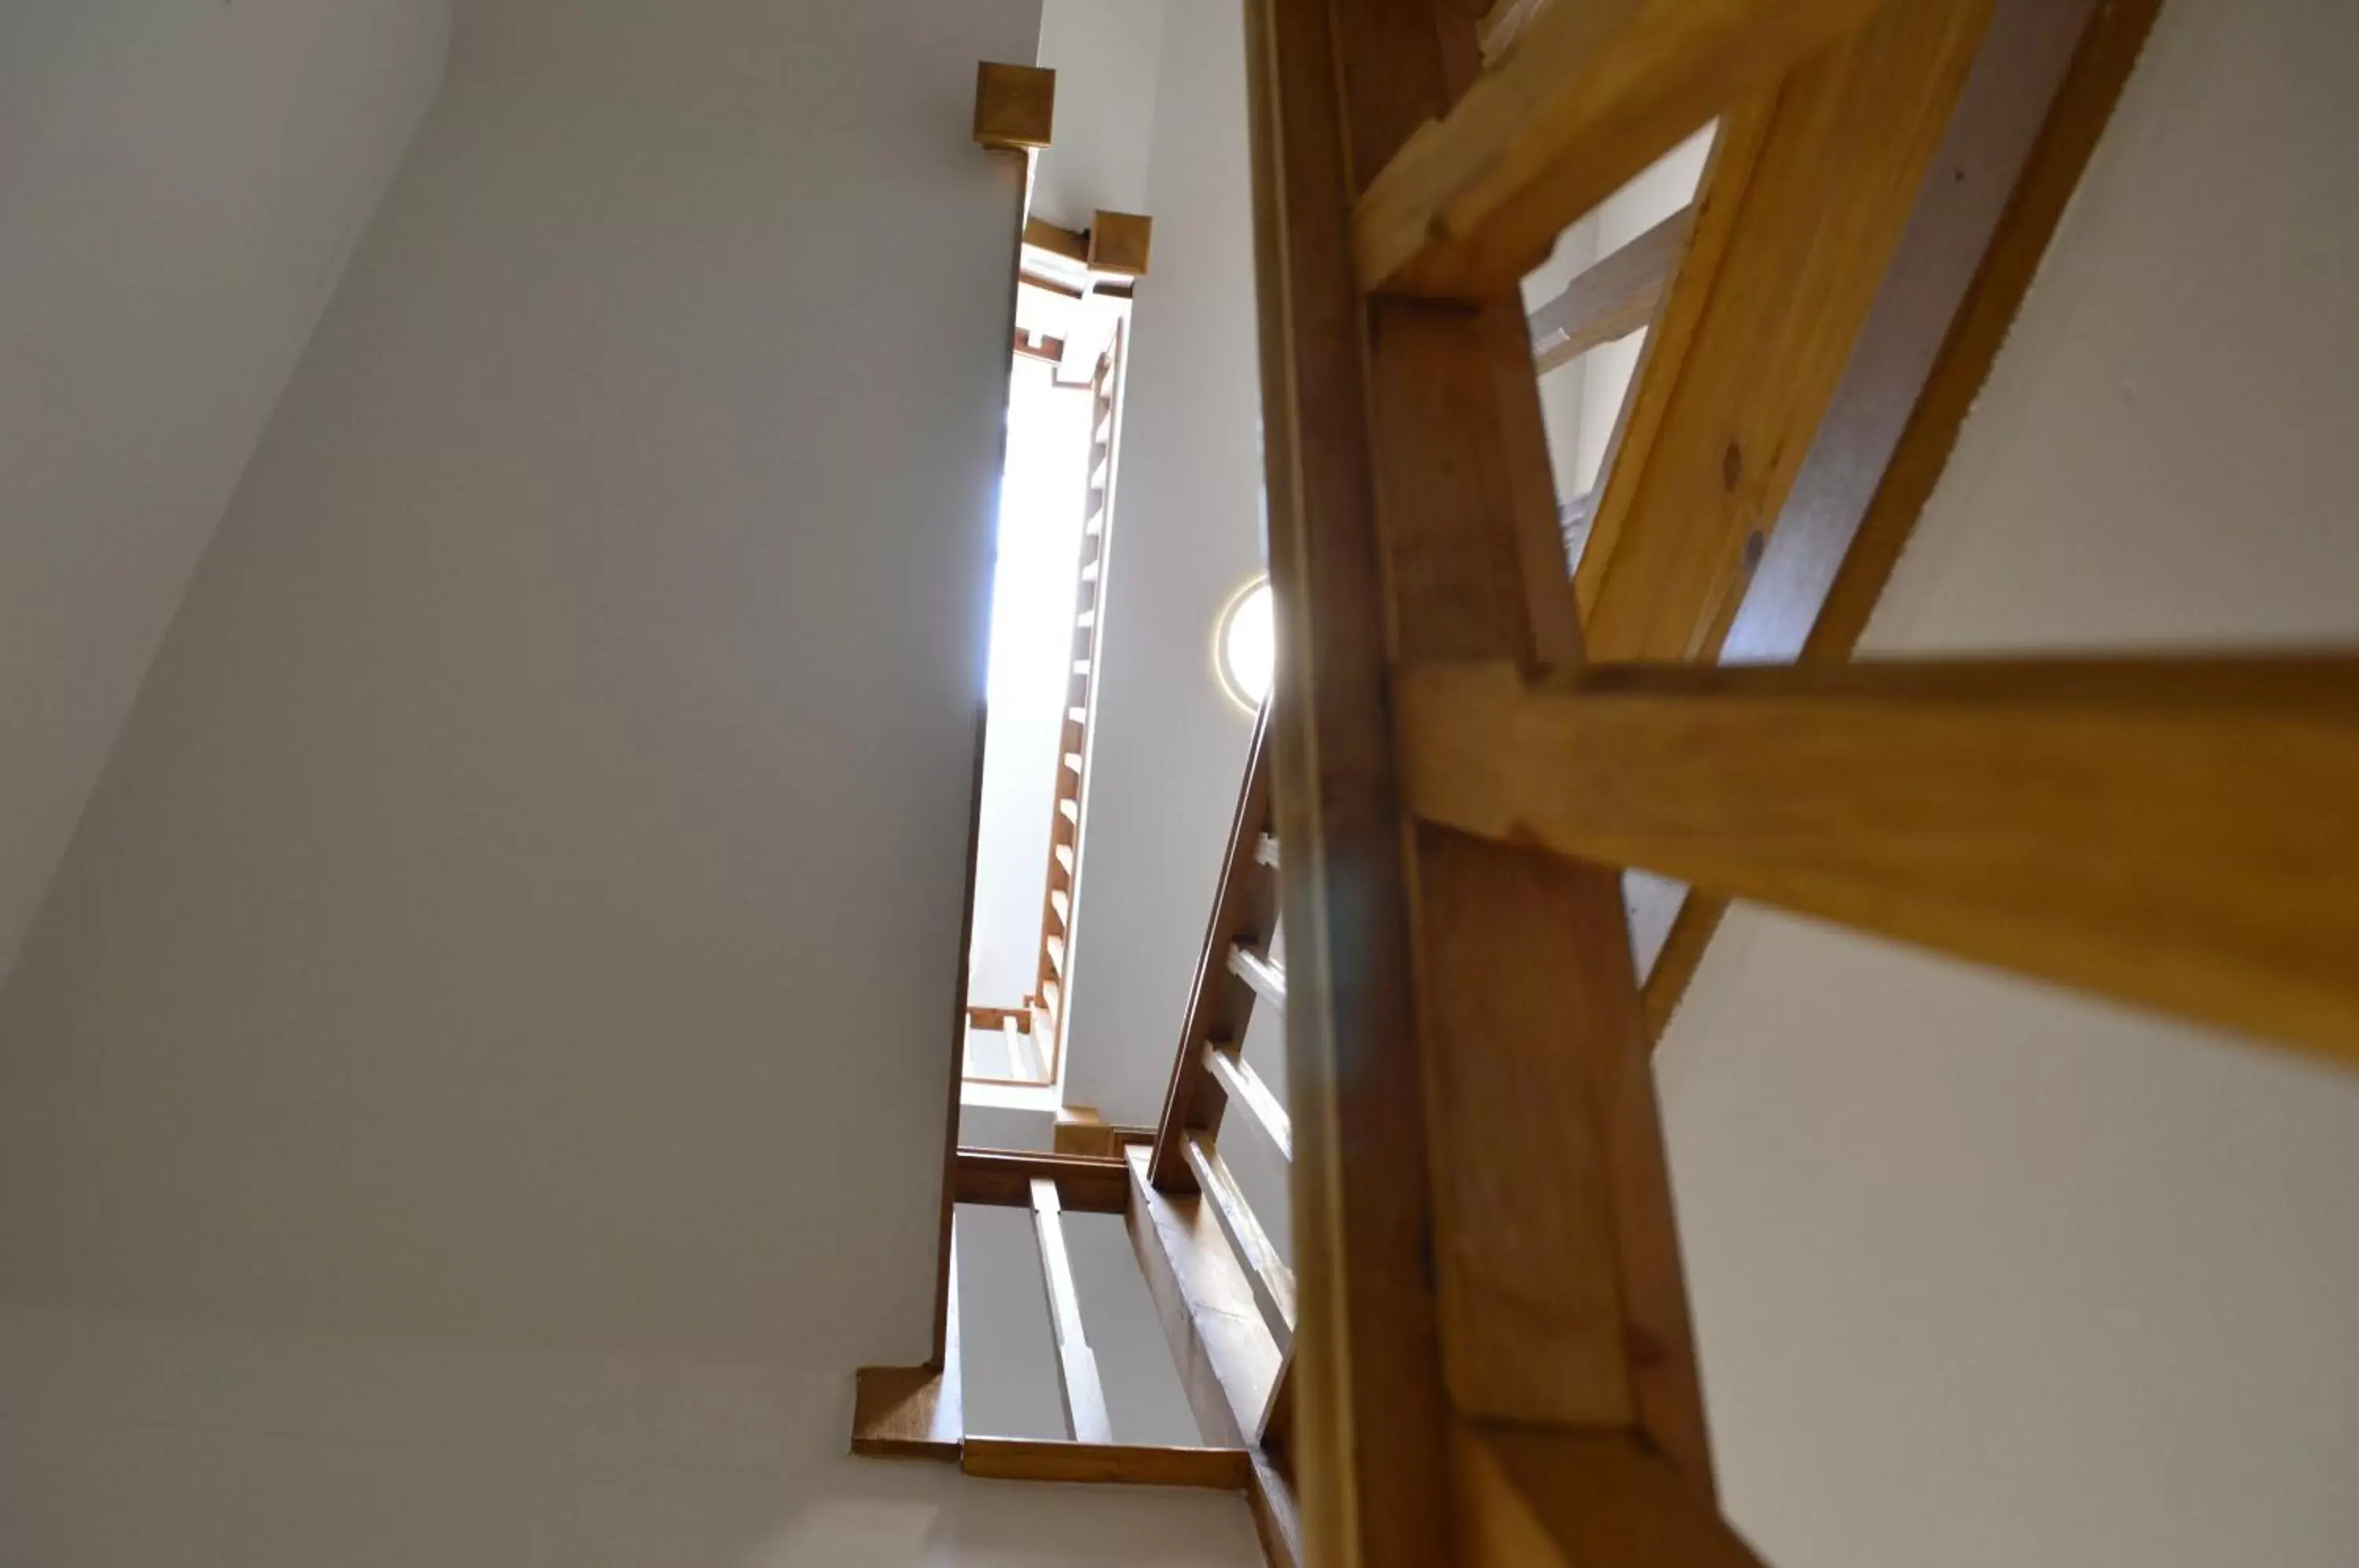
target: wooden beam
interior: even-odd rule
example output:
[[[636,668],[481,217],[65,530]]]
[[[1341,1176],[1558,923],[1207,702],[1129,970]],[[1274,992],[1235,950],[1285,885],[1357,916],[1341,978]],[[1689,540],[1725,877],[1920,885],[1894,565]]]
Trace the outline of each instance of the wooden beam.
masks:
[[[2287,657],[1921,662],[1786,668],[1635,667],[1599,670],[1585,681],[1527,682],[1506,664],[1412,669],[1400,681],[1406,797],[1427,822],[1593,861],[1644,866],[1724,895],[1750,898],[2063,984],[2359,1060],[2359,842],[2350,814],[2359,797],[2359,658]]]
[[[1908,282],[1886,287],[1729,636],[1729,651],[1750,659],[1794,657],[1810,664],[1848,659],[1942,471],[2149,31],[2160,0],[2001,0],[1974,75],[1970,79],[1936,176],[1951,166],[1973,179],[1929,178],[1894,267]],[[1695,893],[1682,900],[1642,992],[1649,1037],[1659,1040],[1725,913],[1726,899]],[[1947,333],[1912,387],[1906,355],[1915,334],[1900,322],[1886,331],[1885,314],[1930,296],[1930,310],[1947,312]],[[1860,425],[1881,425],[1891,403],[1906,397],[1911,408],[1890,450],[1862,455]],[[1980,260],[1953,303],[1928,275],[1952,263],[1940,250],[1972,246]],[[2010,192],[1995,220],[1952,194],[1960,185],[2004,187]],[[2078,39],[2051,86],[2044,72],[2051,29],[2071,27]],[[1880,476],[1863,503],[1838,491],[1865,463]],[[2036,136],[2017,127],[2036,116]]]
[[[1261,1324],[1251,1285],[1199,1196],[1156,1190],[1148,1177],[1149,1150],[1142,1148],[1128,1151],[1131,1203],[1125,1215],[1129,1235],[1201,1433],[1214,1445],[1245,1446],[1245,1434],[1256,1426],[1280,1364],[1281,1355]]]
[[[967,1438],[959,1462],[965,1474],[984,1477],[1045,1482],[1139,1485],[1244,1491],[1251,1485],[1252,1458],[1242,1448],[1158,1446],[992,1437]]]
[[[1281,1469],[1290,1473],[1293,1397],[1292,1364],[1293,1353],[1290,1345],[1282,1361],[1255,1433],[1256,1444],[1278,1457]]]
[[[1525,669],[1574,668],[1582,659],[1516,278],[1557,229],[1717,106],[1699,93],[1690,119],[1623,106],[1654,126],[1593,125],[1595,190],[1545,222],[1545,233],[1451,309],[1363,295],[1364,280],[1400,281],[1355,249],[1345,216],[1357,201],[1364,239],[1378,205],[1366,171],[1408,167],[1400,146],[1423,121],[1459,114],[1523,61],[1567,59],[1537,34],[1451,110],[1456,49],[1427,8],[1256,0],[1249,14],[1270,556],[1283,643],[1277,695],[1301,1326],[1294,1356],[1295,1445],[1309,1558],[1352,1568],[1449,1561],[1455,1488],[1445,1442],[1449,1409],[1549,1427],[1634,1426],[1698,1496],[1711,1495],[1710,1465],[1669,1192],[1616,880],[1608,874],[1433,831],[1403,832],[1390,695],[1393,670],[1437,659],[1504,658]],[[1627,20],[1628,6],[1559,6],[1556,21]],[[1416,217],[1411,251],[1435,231]]]
[[[1265,1082],[1234,1047],[1221,1041],[1205,1046],[1204,1064],[1226,1100],[1244,1108],[1282,1157],[1291,1162],[1293,1147],[1290,1117]]]
[[[955,1161],[955,1202],[1003,1207],[1026,1207],[1031,1203],[1031,1182],[1043,1177],[1055,1182],[1061,1206],[1078,1212],[1124,1214],[1127,1204],[1128,1178],[1125,1164],[1117,1159],[1038,1154],[1033,1152],[960,1148]]]
[[[1049,69],[1027,65],[985,61],[978,65],[973,127],[973,138],[986,148],[1017,150],[1044,148],[1051,144],[1056,72]]]
[[[1440,44],[1400,7],[1365,8],[1344,25],[1326,0],[1245,0],[1267,548],[1280,648],[1270,727],[1294,1002],[1287,1012],[1299,1329],[1289,1370],[1301,1536],[1290,1556],[1339,1568],[1419,1568],[1451,1560],[1451,1494],[1428,1190],[1424,1081],[1410,989],[1404,855],[1392,750],[1385,580],[1372,459],[1363,313],[1349,212],[1366,183],[1416,125],[1448,110],[1451,87]]]
[[[1190,1134],[1186,1140],[1186,1153],[1204,1202],[1212,1205],[1216,1221],[1251,1287],[1256,1305],[1281,1355],[1292,1346],[1297,1314],[1296,1282],[1293,1271],[1281,1258],[1215,1148],[1202,1134]]]
[[[1057,1352],[1060,1392],[1069,1436],[1077,1443],[1111,1444],[1112,1432],[1095,1358],[1087,1342],[1061,1226],[1061,1212],[1055,1181],[1043,1176],[1031,1181],[1031,1207],[1044,1290]]]
[[[1245,982],[1256,996],[1274,1007],[1282,1008],[1285,1003],[1286,983],[1283,970],[1262,954],[1243,944],[1231,947],[1228,956],[1228,967],[1233,974]]]
[[[1079,264],[1087,265],[1089,252],[1089,238],[1086,232],[1067,229],[1037,217],[1027,216],[1022,234],[1022,243]]]
[[[1478,302],[1505,291],[1542,259],[1559,233],[1737,97],[1777,82],[1786,71],[1867,21],[1879,0],[1587,0],[1549,7],[1525,32],[1516,48],[1439,121],[1409,137],[1368,186],[1353,212],[1358,278],[1369,292]]]
[[[1256,1452],[1251,1454],[1246,1495],[1268,1568],[1303,1568],[1305,1562],[1301,1525],[1292,1486],[1267,1454]]]
[[[1126,278],[1143,277],[1148,273],[1152,234],[1152,219],[1146,215],[1100,210],[1094,212],[1088,236],[1087,261],[1092,270]]]
[[[1454,1436],[1455,1470],[1461,1481],[1459,1528],[1462,1563],[1555,1568],[1625,1565],[1634,1568],[1762,1568],[1761,1562],[1711,1506],[1664,1460],[1621,1434],[1461,1427]]]
[[[942,1351],[940,1364],[911,1367],[864,1367],[857,1369],[852,1452],[864,1457],[958,1459],[964,1433],[953,1241],[951,1260],[941,1285]]]
[[[1665,307],[1665,328],[1641,365],[1618,454],[1604,479],[1575,584],[1592,659],[1708,659],[1718,647],[1850,357],[1973,56],[1992,0],[1924,0],[1888,7],[1858,35],[1799,69],[1773,97],[1727,117],[1700,197],[1689,257]]]
[[[1691,210],[1684,207],[1576,276],[1559,295],[1529,314],[1528,322],[1537,372],[1546,374],[1601,344],[1621,339],[1649,325],[1667,281],[1676,268],[1685,243]]]
[[[1421,830],[1410,836],[1408,881],[1443,1369],[1453,1406],[1478,1419],[1583,1427],[1635,1424],[1702,1490],[1711,1489],[1708,1447],[1651,1078],[1646,1062],[1617,876],[1455,834]],[[1582,657],[1519,300],[1509,290],[1475,313],[1381,299],[1367,302],[1368,366],[1395,670],[1439,659],[1501,658],[1525,669],[1577,668]]]
[[[1257,864],[1256,847],[1271,825],[1273,771],[1268,746],[1269,714],[1266,709],[1256,718],[1218,883],[1158,1128],[1151,1171],[1156,1184],[1168,1190],[1187,1191],[1192,1181],[1181,1146],[1187,1130],[1217,1131],[1226,1101],[1206,1069],[1201,1051],[1213,1040],[1242,1040],[1252,1014],[1256,994],[1228,964],[1228,954],[1238,942],[1262,942],[1272,936],[1277,913],[1275,879]]]

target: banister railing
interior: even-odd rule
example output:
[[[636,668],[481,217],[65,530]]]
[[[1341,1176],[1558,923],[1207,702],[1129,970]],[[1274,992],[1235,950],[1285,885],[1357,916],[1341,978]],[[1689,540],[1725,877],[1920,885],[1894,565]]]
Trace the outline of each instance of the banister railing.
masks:
[[[1690,968],[1720,901],[1737,895],[2359,1063],[2358,657],[2289,656],[1875,663],[1838,669],[1940,466],[2154,16],[2154,0],[2017,4],[2017,27],[2070,30],[2069,61],[2031,81],[1983,41],[1990,0],[1499,5],[1499,66],[1466,89],[1447,12],[1249,0],[1270,559],[1281,642],[1277,697],[1256,733],[1158,1125],[1112,1160],[961,1153],[958,1199],[1030,1206],[1043,1229],[1069,1209],[1122,1213],[1209,1450],[1180,1468],[1248,1486],[1274,1560],[1360,1568],[1438,1563],[1738,1568],[1757,1560],[1719,1513],[1647,1049],[1663,1010],[1634,973],[1620,867],[1649,865],[1695,884],[1657,976]],[[1669,272],[1639,289],[1640,255],[1550,318],[1618,332],[1648,299],[1649,337],[1569,592],[1533,387],[1533,329],[1513,286],[1543,238],[1711,115],[1722,127]],[[1267,1138],[1290,1165],[1299,1274],[1280,1256],[1221,1154],[1223,1136]],[[1288,1014],[1286,1105],[1240,1054],[1256,1005]],[[1792,633],[1781,669],[1703,669],[1756,613]],[[1961,129],[2006,202],[1978,216],[1940,196]],[[1809,531],[1815,591],[1756,577],[1767,554]],[[1925,244],[1964,251],[1974,266],[1923,266]],[[1282,875],[1292,959],[1275,963]],[[1095,1445],[1072,1445],[1068,1470],[1105,1465]],[[1817,530],[1780,528],[1804,501]],[[1918,314],[1880,337],[1886,307]]]
[[[1187,1191],[1192,1181],[1181,1146],[1188,1131],[1218,1132],[1228,1097],[1226,1079],[1243,1080],[1247,1072],[1240,1054],[1257,997],[1282,1003],[1283,977],[1268,962],[1266,949],[1277,931],[1278,853],[1275,850],[1272,760],[1268,745],[1269,713],[1266,704],[1256,723],[1211,913],[1158,1127],[1150,1174],[1158,1188]],[[1215,1055],[1228,1059],[1225,1070],[1211,1065]]]

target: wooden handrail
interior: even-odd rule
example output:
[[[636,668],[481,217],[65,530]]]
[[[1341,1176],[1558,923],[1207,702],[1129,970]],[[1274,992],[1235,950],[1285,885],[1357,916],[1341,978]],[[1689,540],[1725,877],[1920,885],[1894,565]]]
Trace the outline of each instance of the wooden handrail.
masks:
[[[1204,1051],[1210,1044],[1242,1045],[1256,996],[1256,976],[1266,983],[1271,975],[1239,969],[1233,958],[1240,945],[1255,947],[1272,937],[1278,910],[1274,867],[1261,859],[1260,845],[1272,835],[1272,771],[1267,743],[1269,717],[1266,706],[1256,723],[1210,918],[1167,1089],[1150,1169],[1153,1182],[1165,1190],[1188,1191],[1194,1182],[1182,1146],[1189,1131],[1217,1132],[1225,1105],[1226,1094],[1207,1066]]]
[[[1712,659],[1760,557],[1763,528],[1777,520],[1869,313],[1970,66],[1991,0],[1923,0],[1888,8],[1869,29],[1797,71],[1775,96],[1724,119],[1683,267],[1636,384],[1618,456],[1604,476],[1575,584],[1589,659]]]
[[[1479,301],[1507,289],[1540,260],[1560,232],[1721,109],[1868,20],[1880,0],[1760,0],[1700,5],[1689,0],[1587,0],[1549,7],[1531,25],[1499,68],[1484,75],[1443,118],[1411,135],[1369,185],[1353,214],[1359,280],[1367,292]]]
[[[1263,1079],[1232,1045],[1216,1041],[1204,1046],[1203,1065],[1221,1088],[1225,1101],[1246,1111],[1280,1155],[1290,1162],[1292,1156],[1291,1118]]]
[[[1677,267],[1691,218],[1691,208],[1681,208],[1576,276],[1560,294],[1529,313],[1528,321],[1537,371],[1545,374],[1596,347],[1639,331],[1649,323],[1667,282]]]
[[[1264,1323],[1282,1353],[1292,1346],[1296,1316],[1296,1288],[1292,1270],[1281,1259],[1218,1152],[1201,1133],[1190,1133],[1185,1141],[1186,1154],[1204,1201],[1212,1205],[1217,1225],[1245,1270]]]

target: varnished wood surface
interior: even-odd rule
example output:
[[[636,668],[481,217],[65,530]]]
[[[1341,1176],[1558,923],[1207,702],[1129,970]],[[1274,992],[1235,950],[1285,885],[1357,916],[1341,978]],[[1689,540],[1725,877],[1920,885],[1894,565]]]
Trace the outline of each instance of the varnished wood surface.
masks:
[[[1797,71],[1767,105],[1732,116],[1696,221],[1696,246],[1703,263],[1674,287],[1706,298],[1674,301],[1693,323],[1672,356],[1649,356],[1640,373],[1625,445],[1604,480],[1578,580],[1588,651],[1596,659],[1703,658],[1718,646],[1843,371],[1976,49],[1991,0],[1924,0],[1890,7],[1855,37]]]
[[[1246,1276],[1263,1322],[1282,1354],[1290,1348],[1294,1336],[1297,1310],[1296,1280],[1292,1269],[1284,1262],[1215,1148],[1201,1134],[1190,1134],[1185,1150],[1204,1203],[1211,1205],[1217,1225]]]
[[[987,148],[1015,150],[1038,149],[1051,146],[1055,93],[1055,71],[1029,64],[983,62],[978,65],[973,123],[973,139]]]
[[[1292,1000],[1287,1013],[1299,1323],[1291,1372],[1302,1554],[1331,1568],[1424,1568],[1447,1561],[1450,1515],[1438,1345],[1427,1263],[1424,1122],[1412,1009],[1386,676],[1385,627],[1349,206],[1364,180],[1415,125],[1448,107],[1440,71],[1369,38],[1364,53],[1408,66],[1388,123],[1356,124],[1345,114],[1337,82],[1345,49],[1361,47],[1322,0],[1246,0],[1246,55],[1254,184],[1257,322],[1269,559],[1280,648],[1271,722]]]
[[[1542,259],[1558,234],[1732,101],[1765,84],[1868,19],[1878,0],[1588,0],[1548,7],[1498,69],[1485,74],[1444,117],[1412,135],[1367,188],[1354,212],[1358,276],[1369,291],[1478,302],[1508,289]]]
[[[1123,1213],[1127,1203],[1127,1170],[1120,1159],[961,1148],[955,1155],[955,1202],[1006,1207],[1028,1207],[1032,1200],[1031,1181],[1043,1176],[1054,1181],[1062,1206],[1078,1212]]]
[[[1490,839],[1675,876],[1692,884],[2359,1062],[2359,839],[2350,811],[2359,795],[2359,657],[1918,661],[1781,668],[1603,668],[1585,681],[1527,682],[1504,664],[1408,670],[1401,685],[1407,799],[1419,816]]]
[[[2003,0],[1959,113],[1972,139],[1944,162],[2008,184],[2010,193],[1993,227],[1978,231],[1979,211],[1928,187],[1894,268],[1908,270],[1906,286],[1889,285],[1876,313],[1900,312],[1894,300],[1924,300],[1940,281],[1922,277],[1952,265],[1940,247],[1972,248],[1980,258],[1921,384],[1905,392],[1909,368],[1889,349],[1865,367],[1854,362],[1819,439],[1826,452],[1812,452],[1728,640],[1727,652],[1750,659],[1793,654],[1808,663],[1849,658],[1939,478],[2150,28],[2160,0]],[[1725,898],[1695,893],[1683,900],[1643,989],[1649,1038],[1660,1039],[1728,907]],[[2049,30],[2073,28],[2078,42],[2051,92],[2042,96],[2022,76],[2045,63]],[[1913,399],[1908,419],[1889,452],[1859,452],[1887,416],[1882,405],[1905,395]],[[1864,464],[1881,476],[1855,517],[1843,487]],[[2038,111],[2038,127],[2027,148],[2017,142],[2017,123]],[[1883,323],[1872,318],[1862,351],[1864,355]]]
[[[1160,1192],[1147,1179],[1148,1149],[1130,1149],[1131,1203],[1125,1217],[1129,1235],[1200,1432],[1210,1443],[1245,1446],[1245,1435],[1256,1426],[1282,1358],[1259,1319],[1250,1284],[1201,1198],[1193,1193]]]
[[[1232,1447],[1183,1447],[1050,1441],[976,1435],[966,1440],[959,1462],[966,1474],[991,1478],[1051,1482],[1178,1486],[1243,1492],[1249,1486],[1252,1460],[1245,1449]]]

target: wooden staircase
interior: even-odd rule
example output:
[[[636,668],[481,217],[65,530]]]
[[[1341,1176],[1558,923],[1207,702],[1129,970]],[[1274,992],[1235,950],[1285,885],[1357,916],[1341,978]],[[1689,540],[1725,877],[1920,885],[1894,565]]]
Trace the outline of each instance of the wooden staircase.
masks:
[[[1484,49],[1465,7],[1251,0],[1248,14],[1271,574],[1280,634],[1277,688],[1254,744],[1158,1127],[1116,1160],[959,1150],[947,1184],[958,1201],[1029,1205],[1053,1295],[1060,1214],[1122,1213],[1210,1450],[1043,1453],[1029,1473],[1177,1479],[1245,1488],[1274,1563],[1735,1568],[1759,1561],[1719,1509],[1648,1053],[1726,898],[1741,897],[2359,1065],[2359,663],[2350,653],[1850,663],[1848,658],[2138,53],[2156,0],[1502,4]],[[1625,260],[1535,330],[1516,288],[1564,225],[1715,115],[1713,158],[1650,299],[1652,329],[1578,561],[1567,560],[1533,387],[1552,343],[1622,330],[1645,259]],[[918,1430],[945,1455],[962,1451],[919,1368],[864,1371],[858,1448]],[[1289,1160],[1296,1268],[1282,1263],[1220,1153],[1239,1125]],[[1624,899],[1625,866],[1667,876],[1682,909],[1641,991]],[[1290,1116],[1239,1054],[1258,1005],[1285,1010]],[[1944,148],[2006,182],[2004,208],[1979,213],[1948,197]],[[1771,626],[1785,662],[1717,667],[1739,624]],[[2070,34],[2044,75],[2026,42],[2043,27]],[[1069,1375],[1068,1423],[1078,1439],[1096,1415]],[[1806,557],[1800,577],[1762,571],[1778,550]]]

